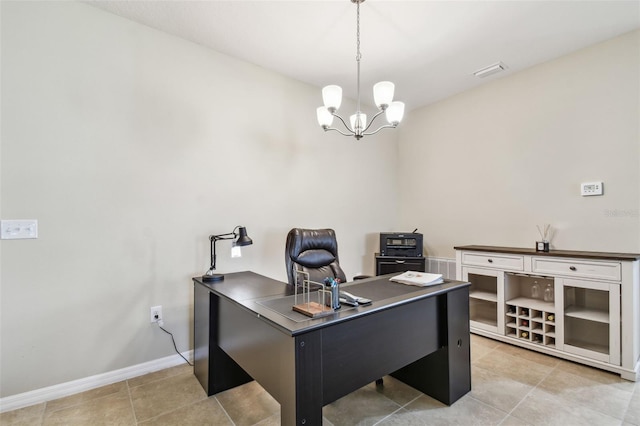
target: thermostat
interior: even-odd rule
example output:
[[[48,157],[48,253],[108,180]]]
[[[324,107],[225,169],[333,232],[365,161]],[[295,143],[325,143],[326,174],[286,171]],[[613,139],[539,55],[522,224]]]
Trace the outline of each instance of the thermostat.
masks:
[[[594,196],[603,194],[603,182],[590,182],[588,183],[581,183],[581,196]]]

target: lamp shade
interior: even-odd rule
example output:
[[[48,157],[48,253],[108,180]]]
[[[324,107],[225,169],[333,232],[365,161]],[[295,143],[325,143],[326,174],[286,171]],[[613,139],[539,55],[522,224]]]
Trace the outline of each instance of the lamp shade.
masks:
[[[328,127],[332,125],[334,117],[325,106],[322,107],[318,107],[317,110],[317,116],[318,124],[323,127]]]
[[[322,91],[324,105],[330,112],[338,110],[341,104],[342,96],[342,87],[335,85],[328,85],[323,88]]]
[[[373,89],[374,95],[374,99],[375,103],[378,108],[383,109],[387,107],[393,101],[395,85],[391,82],[387,81],[381,81],[374,85]]]
[[[399,124],[402,120],[404,114],[404,110],[405,106],[403,102],[396,101],[390,103],[388,108],[386,110],[386,116],[387,120],[390,124],[395,125]]]
[[[362,130],[366,128],[367,115],[360,112],[357,113],[350,116],[350,121],[351,127],[355,132],[357,127],[361,130]],[[358,116],[359,117],[359,121],[361,122],[358,122]]]
[[[244,246],[251,245],[252,243],[252,239],[248,237],[247,232],[245,227],[239,227],[238,230],[238,237],[236,241],[235,240],[235,245],[240,246]]]

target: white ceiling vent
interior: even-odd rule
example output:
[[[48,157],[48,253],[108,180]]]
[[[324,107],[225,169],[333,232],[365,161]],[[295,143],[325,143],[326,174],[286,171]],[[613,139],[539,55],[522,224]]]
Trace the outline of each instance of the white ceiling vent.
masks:
[[[483,78],[496,73],[501,72],[507,69],[508,68],[504,63],[500,62],[497,63],[478,70],[473,73],[476,77]]]

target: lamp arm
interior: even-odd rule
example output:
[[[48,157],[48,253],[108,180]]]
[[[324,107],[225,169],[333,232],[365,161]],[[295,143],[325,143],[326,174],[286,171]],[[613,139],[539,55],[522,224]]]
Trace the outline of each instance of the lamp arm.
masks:
[[[381,130],[387,128],[396,128],[398,124],[387,124],[380,127],[374,131],[368,133],[367,131],[372,125],[376,118],[385,112],[385,110],[381,109],[373,116],[366,128],[362,131],[362,136],[368,135],[372,135],[377,133]],[[335,113],[332,113],[333,116],[338,118],[342,123],[349,133],[345,133],[345,132],[335,127],[323,126],[323,130],[327,131],[331,130],[336,131],[341,134],[345,136],[355,136],[356,134],[346,123],[344,119],[339,115]]]
[[[388,124],[380,127],[376,130],[372,132],[364,133],[362,134],[365,135],[372,135],[377,133],[381,130],[387,128],[395,128],[397,127],[397,123],[396,125],[392,124]]]
[[[216,252],[216,242],[220,240],[226,240],[233,239],[237,237],[236,230],[240,226],[236,226],[232,232],[223,234],[213,235],[209,235],[210,243],[211,265],[208,271],[212,271],[216,269],[216,261],[217,257]]]
[[[363,135],[367,135],[372,134],[374,133],[366,133],[378,116],[379,116],[386,111],[382,109],[372,117],[367,126],[363,131]],[[377,129],[375,133],[381,129]]]
[[[334,112],[332,115],[340,120],[349,133],[346,133],[338,128],[326,126],[322,126],[323,130],[326,131],[331,130],[336,131],[345,136],[354,136],[355,132],[348,126],[344,120],[344,119]]]
[[[352,136],[351,135],[355,134],[355,131],[349,127],[343,118],[339,115],[334,112],[335,113],[332,113],[333,116],[338,118],[342,123],[344,126],[351,134],[346,135],[348,136]]]
[[[345,136],[352,136],[356,134],[354,133],[346,133],[342,131],[339,129],[331,127],[325,127],[323,128],[326,132],[327,131],[331,130],[336,131]]]

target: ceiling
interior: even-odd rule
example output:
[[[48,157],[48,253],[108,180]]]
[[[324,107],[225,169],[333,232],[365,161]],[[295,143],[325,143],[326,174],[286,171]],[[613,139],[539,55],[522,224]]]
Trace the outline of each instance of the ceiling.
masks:
[[[390,80],[396,84],[396,100],[404,101],[408,110],[426,105],[479,85],[636,29],[640,27],[640,0],[626,1],[541,1],[434,1],[368,0],[361,4],[361,82],[363,102],[372,103],[372,87],[377,81]],[[98,1],[86,2],[104,10],[200,44],[318,87],[333,83],[342,86],[346,96],[356,99],[356,6],[349,0],[246,1],[242,0],[214,1]],[[507,70],[482,79],[474,76],[474,71],[498,62],[506,64]],[[318,105],[322,103],[319,90]]]

